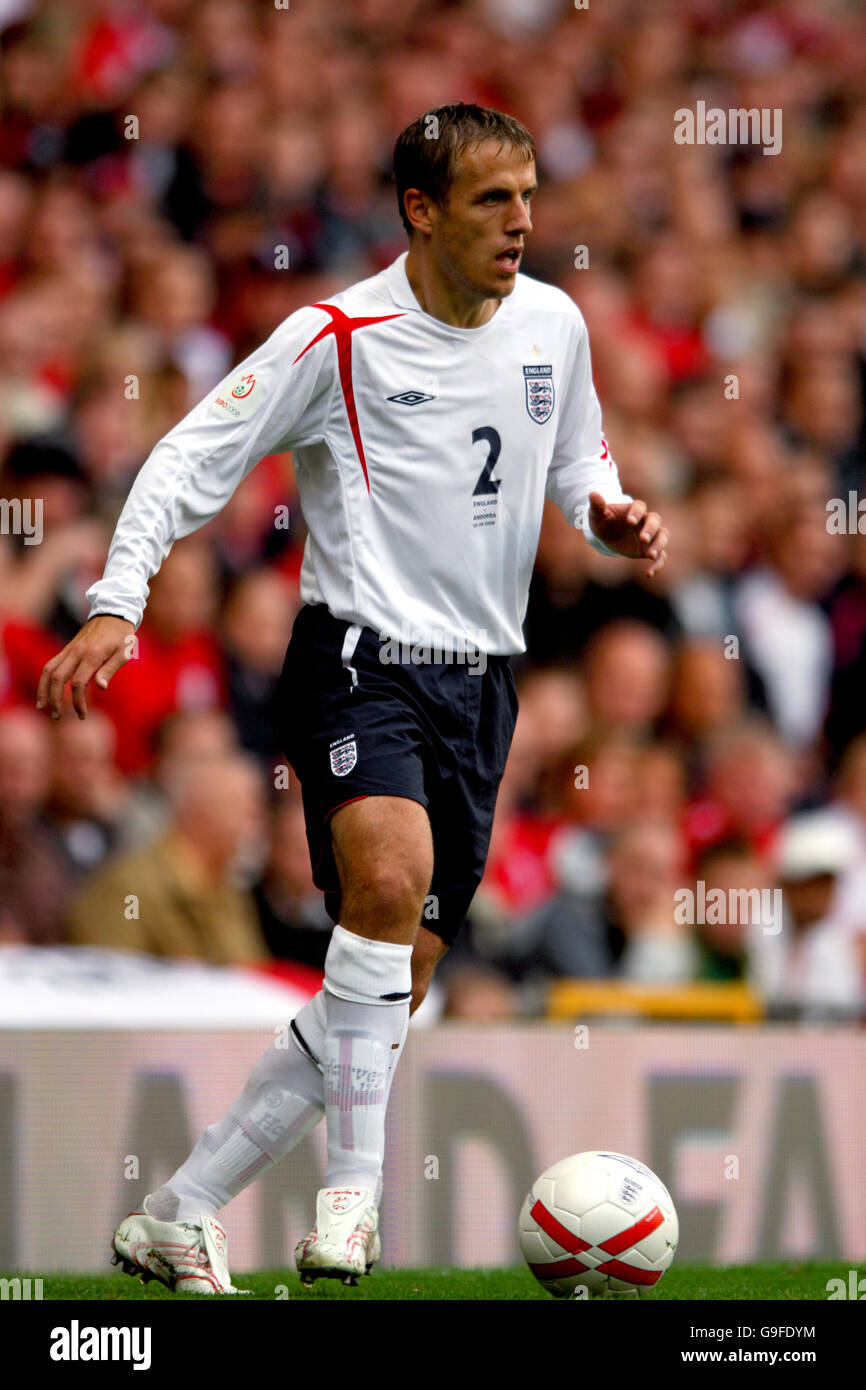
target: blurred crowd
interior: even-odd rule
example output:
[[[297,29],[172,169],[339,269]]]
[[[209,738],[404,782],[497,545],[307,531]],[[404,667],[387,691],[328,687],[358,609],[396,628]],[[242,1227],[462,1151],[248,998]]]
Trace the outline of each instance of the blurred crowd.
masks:
[[[455,98],[495,106],[521,118],[537,139],[540,180],[524,271],[563,287],[586,316],[608,441],[626,489],[662,513],[671,535],[668,565],[650,582],[635,563],[598,556],[555,509],[545,515],[518,673],[521,707],[483,884],[439,986],[440,1007],[455,1017],[496,1018],[543,1011],[545,983],[558,974],[671,984],[720,979],[752,983],[772,1016],[864,1020],[866,1002],[866,514],[858,531],[866,413],[866,10],[853,0],[594,0],[583,10],[564,0],[325,0],[282,7],[269,0],[0,0],[0,872],[0,942],[90,942],[215,961],[321,966],[329,924],[310,874],[300,797],[273,737],[273,694],[296,611],[303,531],[289,455],[264,459],[213,523],[175,547],[153,585],[134,660],[89,700],[90,718],[52,722],[33,708],[39,671],[86,619],[85,590],[101,573],[114,522],[136,472],[157,440],[288,314],[386,266],[405,248],[389,173],[395,135],[423,111]],[[782,148],[675,143],[675,111],[706,105],[783,111]],[[769,922],[681,910],[681,888],[732,900],[765,892],[782,905]],[[832,498],[847,520],[831,525]]]

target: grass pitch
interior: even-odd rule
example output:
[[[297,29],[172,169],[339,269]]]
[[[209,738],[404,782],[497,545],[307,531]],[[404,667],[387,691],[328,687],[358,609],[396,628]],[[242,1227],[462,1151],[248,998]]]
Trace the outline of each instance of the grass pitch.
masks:
[[[523,1266],[507,1269],[382,1270],[362,1279],[356,1288],[345,1287],[337,1280],[319,1280],[310,1288],[302,1287],[294,1270],[276,1270],[236,1275],[237,1286],[251,1291],[252,1300],[269,1301],[288,1298],[292,1301],[360,1300],[387,1301],[478,1301],[551,1300],[549,1296]],[[690,1301],[827,1300],[827,1280],[846,1276],[839,1262],[832,1264],[763,1264],[720,1269],[706,1266],[675,1266],[646,1297],[646,1301]],[[213,1302],[212,1296],[171,1293],[156,1281],[143,1285],[139,1279],[117,1273],[78,1275],[64,1273],[42,1275],[44,1301],[181,1301],[196,1299]]]

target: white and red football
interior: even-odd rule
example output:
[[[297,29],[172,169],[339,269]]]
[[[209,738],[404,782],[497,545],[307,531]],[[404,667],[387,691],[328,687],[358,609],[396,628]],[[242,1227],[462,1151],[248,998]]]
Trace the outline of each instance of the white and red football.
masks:
[[[588,1151],[566,1158],[546,1170],[534,1183],[520,1213],[519,1236],[522,1252],[534,1276],[555,1297],[572,1297],[580,1285],[592,1294],[617,1293],[645,1294],[656,1284],[673,1261],[678,1241],[678,1218],[670,1195],[660,1179],[640,1161],[614,1152]]]

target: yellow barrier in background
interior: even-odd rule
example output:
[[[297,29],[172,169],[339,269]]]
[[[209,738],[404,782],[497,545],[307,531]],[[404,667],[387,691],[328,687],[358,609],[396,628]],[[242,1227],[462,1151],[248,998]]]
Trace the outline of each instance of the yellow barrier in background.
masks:
[[[765,1015],[762,1002],[750,986],[740,982],[711,982],[672,986],[602,980],[562,979],[552,984],[548,996],[547,1017],[554,1020],[573,1019],[582,1015],[617,1015],[632,1014],[640,1017],[687,1021],[726,1021],[743,1024],[761,1021]]]

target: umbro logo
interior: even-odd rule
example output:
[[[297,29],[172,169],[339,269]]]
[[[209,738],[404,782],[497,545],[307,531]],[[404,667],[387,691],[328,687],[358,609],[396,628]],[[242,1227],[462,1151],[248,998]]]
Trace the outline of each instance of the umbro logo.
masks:
[[[387,398],[390,402],[403,404],[409,406],[413,406],[436,399],[436,397],[417,391],[410,390]]]

